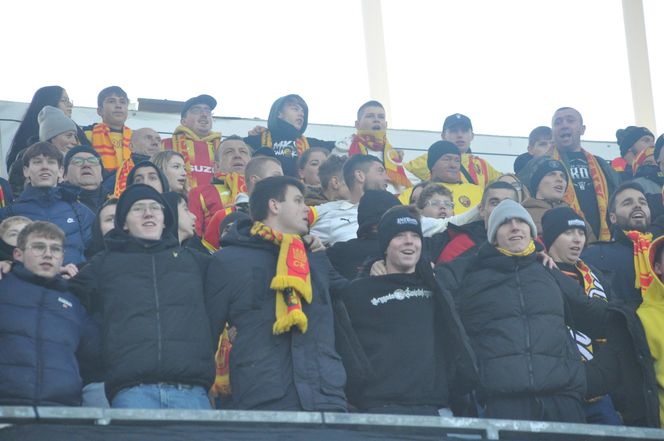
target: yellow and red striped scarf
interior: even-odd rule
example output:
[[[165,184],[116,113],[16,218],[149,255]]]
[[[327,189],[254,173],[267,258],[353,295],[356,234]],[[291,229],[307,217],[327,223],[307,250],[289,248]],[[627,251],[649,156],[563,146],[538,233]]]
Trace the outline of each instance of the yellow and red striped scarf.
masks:
[[[379,152],[383,151],[383,162],[388,176],[391,182],[396,186],[410,187],[412,184],[408,178],[402,165],[402,158],[398,151],[394,149],[387,139],[385,131],[358,130],[353,136],[349,150],[349,156],[360,154],[367,155],[369,150]]]
[[[119,198],[126,188],[128,175],[135,166],[134,162],[131,156],[124,161],[121,166],[117,169],[116,176],[116,181],[114,189],[114,197]]]
[[[633,175],[635,175],[638,169],[645,161],[648,157],[654,155],[654,147],[649,147],[639,152],[639,153],[635,158],[632,164],[632,167]]]
[[[100,154],[104,169],[109,170],[115,170],[127,159],[131,157],[131,151],[129,147],[131,141],[132,131],[129,127],[123,126],[122,133],[122,148],[116,149],[112,143],[110,134],[111,130],[107,124],[99,123],[93,126],[90,140],[94,149]]]
[[[582,149],[587,162],[595,191],[599,211],[600,223],[600,230],[598,235],[598,240],[603,241],[607,241],[611,239],[610,230],[606,220],[609,196],[608,185],[606,178],[602,172],[599,164],[594,156]],[[568,172],[568,184],[563,199],[578,215],[585,219],[584,213],[582,211],[574,189],[573,180]],[[554,147],[552,157],[556,160],[563,162],[557,147]]]
[[[6,206],[8,201],[5,200],[5,197],[4,190],[0,185],[0,208],[1,208]]]
[[[236,199],[238,194],[243,193],[247,193],[247,191],[244,174],[234,172],[228,173],[218,173],[215,177],[219,180],[223,180],[225,187],[227,187],[230,192],[229,200],[234,202]]]
[[[273,334],[278,335],[289,331],[293,326],[297,326],[302,333],[306,333],[308,324],[307,318],[302,309],[301,299],[311,304],[312,298],[312,290],[309,265],[305,247],[301,237],[296,234],[285,234],[277,231],[256,220],[250,231],[251,235],[259,237],[278,246],[279,250],[276,273],[270,284],[270,288],[276,291],[276,320],[273,326]]]
[[[635,230],[623,231],[626,237],[633,243],[635,276],[635,287],[641,290],[643,295],[653,281],[653,275],[650,270],[649,261],[649,249],[652,242],[652,233],[645,233]]]
[[[194,141],[202,141],[208,143],[209,155],[210,160],[214,162],[214,157],[215,153],[218,149],[221,142],[221,132],[212,132],[208,135],[202,138],[186,126],[180,125],[175,130],[172,137],[172,146],[173,150],[183,155],[188,180],[190,189],[196,187],[197,183],[192,174],[191,166],[192,159],[195,155]]]
[[[221,395],[231,395],[229,361],[230,353],[232,346],[228,333],[228,327],[227,325],[219,339],[217,352],[215,354],[215,363],[216,369],[215,380],[210,390],[210,394],[214,397]]]
[[[304,151],[310,148],[307,138],[304,136],[300,136],[295,142],[296,147],[298,155],[298,157],[302,155]],[[273,148],[273,143],[271,134],[269,130],[266,130],[261,133],[261,147]]]

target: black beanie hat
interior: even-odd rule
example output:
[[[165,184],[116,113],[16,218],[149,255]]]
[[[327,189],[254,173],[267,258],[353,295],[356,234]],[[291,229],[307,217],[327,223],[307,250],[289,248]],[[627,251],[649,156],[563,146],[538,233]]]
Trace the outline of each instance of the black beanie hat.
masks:
[[[438,160],[445,154],[455,154],[460,156],[461,154],[457,146],[454,144],[448,141],[441,140],[436,142],[429,147],[428,151],[427,162],[427,166],[430,171]]]
[[[391,192],[384,190],[366,190],[359,202],[357,218],[359,227],[357,231],[357,237],[362,237],[371,231],[371,228],[377,226],[381,218],[387,210],[394,206],[401,205],[400,201]]]
[[[69,164],[74,156],[75,155],[82,152],[91,154],[99,159],[101,165],[101,158],[99,154],[93,147],[86,145],[79,145],[70,149],[66,154],[64,158],[64,171],[66,175]]]
[[[420,221],[412,215],[409,208],[404,206],[388,210],[382,217],[378,225],[378,231],[379,249],[380,253],[384,255],[392,239],[398,234],[405,231],[411,231],[417,234],[422,238],[423,236]]]
[[[169,192],[169,187],[167,179],[161,171],[155,164],[150,161],[145,160],[140,162],[134,166],[127,176],[127,186],[134,185],[135,174],[138,169],[146,167],[150,167],[154,168],[157,172],[163,188],[163,193]]]
[[[548,250],[560,235],[569,229],[573,228],[577,228],[587,232],[585,221],[574,210],[569,207],[558,207],[546,211],[542,218],[542,235],[544,243],[547,249]]]
[[[663,134],[659,136],[659,137],[656,141],[655,145],[654,154],[655,161],[659,162],[658,160],[662,149],[664,146],[664,134]]]
[[[629,149],[642,137],[648,135],[654,136],[650,130],[645,127],[629,126],[624,129],[620,129],[616,131],[616,138],[620,149],[620,153],[623,158],[626,155]]]
[[[116,206],[115,227],[118,231],[122,231],[126,222],[126,218],[132,205],[139,200],[149,199],[157,202],[164,206],[164,219],[165,227],[164,231],[169,231],[173,225],[174,221],[172,211],[169,205],[163,197],[151,186],[144,184],[134,184],[127,187],[120,197]]]
[[[561,171],[565,177],[565,181],[569,180],[567,171],[565,167],[560,161],[548,158],[544,158],[546,159],[541,160],[541,163],[537,165],[535,170],[531,178],[529,190],[533,198],[536,197],[538,187],[541,181],[548,173],[556,171]]]
[[[518,174],[530,161],[534,159],[534,156],[527,152],[525,152],[517,157],[514,162],[513,166],[514,172]]]

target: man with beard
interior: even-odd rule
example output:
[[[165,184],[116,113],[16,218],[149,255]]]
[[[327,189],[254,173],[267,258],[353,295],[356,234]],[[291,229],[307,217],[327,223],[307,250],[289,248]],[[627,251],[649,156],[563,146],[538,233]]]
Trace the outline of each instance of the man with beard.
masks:
[[[640,284],[641,275],[647,273],[646,260],[643,256],[652,240],[652,234],[648,232],[651,222],[650,211],[645,194],[640,186],[632,182],[627,182],[619,187],[610,199],[608,206],[609,219],[612,226],[612,240],[591,245],[582,255],[583,260],[593,265],[601,271],[612,277],[613,292],[616,298],[635,308],[642,303]]]

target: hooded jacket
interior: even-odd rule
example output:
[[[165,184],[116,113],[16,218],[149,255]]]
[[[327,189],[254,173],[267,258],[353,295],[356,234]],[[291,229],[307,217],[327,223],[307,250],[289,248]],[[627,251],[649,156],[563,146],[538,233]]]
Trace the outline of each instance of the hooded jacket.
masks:
[[[297,177],[297,162],[299,154],[296,142],[305,133],[308,123],[308,108],[302,97],[292,94],[280,98],[275,101],[271,107],[268,119],[268,129],[272,144],[264,145],[265,134],[257,135],[253,135],[243,139],[248,144],[255,150],[262,147],[266,147],[271,148],[274,152],[276,157],[281,163],[284,175]],[[304,105],[304,118],[302,126],[299,130],[287,122],[278,117],[280,111],[284,104],[289,101],[295,101]],[[306,137],[308,147],[320,147],[325,148],[331,151],[335,147],[335,142],[331,141],[325,141],[314,138]]]
[[[28,185],[13,205],[0,209],[0,220],[13,216],[24,216],[34,221],[48,221],[58,226],[65,233],[64,254],[64,265],[71,263],[78,264],[85,261],[84,251],[91,239],[91,227],[94,221],[94,215],[90,209],[77,200],[77,194],[61,187],[39,188]]]
[[[107,396],[112,400],[119,390],[137,385],[163,382],[210,387],[214,379],[214,345],[205,306],[203,279],[209,260],[207,256],[180,247],[173,235],[167,234],[159,241],[149,241],[138,239],[114,228],[105,237],[106,249],[96,255],[70,282],[70,288],[93,312],[102,316],[102,339],[104,375]]]
[[[535,253],[521,257],[510,257],[502,254],[488,242],[480,247],[476,256],[439,266],[435,272],[455,296],[458,311],[478,361],[481,394],[485,397],[515,396],[564,395],[582,400],[586,391],[586,380],[584,367],[575,344],[568,330],[567,324],[594,338],[603,337],[606,314],[606,302],[592,299],[585,295],[578,284],[558,271],[551,271],[538,262]]]
[[[243,220],[234,223],[229,233],[223,238],[221,250],[214,255],[206,277],[206,291],[210,301],[210,314],[221,322],[237,328],[237,336],[230,354],[230,380],[233,397],[232,407],[239,409],[268,410],[346,411],[346,401],[344,390],[346,375],[341,359],[335,349],[332,296],[341,293],[347,282],[334,271],[324,252],[307,252],[313,296],[311,304],[304,302],[302,308],[308,319],[308,328],[305,334],[294,328],[284,334],[274,335],[272,330],[275,319],[275,291],[268,288],[277,270],[278,246],[250,234],[252,221]],[[213,332],[218,336],[222,329],[219,325]]]
[[[40,277],[27,270],[21,263],[14,263],[12,270],[0,280],[0,337],[3,349],[0,354],[0,405],[57,406],[80,406],[82,385],[79,361],[86,363],[94,361],[99,355],[99,330],[76,297],[68,291],[66,283],[59,275],[51,279]]]

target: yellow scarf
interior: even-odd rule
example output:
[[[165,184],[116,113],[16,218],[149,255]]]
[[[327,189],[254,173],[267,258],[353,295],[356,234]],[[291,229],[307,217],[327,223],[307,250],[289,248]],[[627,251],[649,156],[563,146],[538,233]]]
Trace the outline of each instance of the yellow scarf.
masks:
[[[309,266],[308,260],[304,244],[300,236],[296,234],[284,234],[274,230],[257,220],[253,225],[250,232],[252,236],[257,236],[280,247],[279,252],[276,273],[270,284],[270,288],[276,291],[276,320],[273,326],[273,334],[277,335],[287,332],[295,325],[299,328],[302,333],[306,332],[308,323],[307,318],[302,309],[301,298],[310,304],[312,300],[312,290]]]
[[[194,142],[199,141],[206,142],[208,146],[208,151],[210,164],[214,163],[214,156],[219,147],[221,140],[221,132],[210,132],[210,134],[204,137],[199,137],[197,134],[187,127],[180,125],[174,131],[172,139],[172,148],[183,155],[189,184],[189,188],[196,188],[197,182],[192,175],[191,164],[192,160],[195,156],[195,151]]]
[[[131,156],[123,161],[121,166],[117,169],[116,176],[116,182],[113,195],[115,198],[119,198],[126,188],[127,180],[129,174],[135,165],[133,160]]]
[[[529,244],[524,251],[516,253],[512,252],[500,247],[496,247],[497,250],[501,253],[507,256],[511,257],[516,256],[520,257],[527,256],[535,252],[536,250],[535,244],[533,240],[531,240]]]
[[[383,162],[388,176],[391,182],[396,186],[410,187],[412,184],[408,178],[402,165],[402,158],[398,151],[394,149],[387,139],[386,135],[386,131],[359,130],[353,136],[349,151],[349,157],[358,154],[368,155],[368,149],[375,151],[383,151]]]
[[[632,241],[634,248],[634,267],[636,275],[635,280],[635,288],[639,288],[643,294],[653,281],[653,276],[650,271],[649,262],[649,248],[652,241],[652,233],[644,233],[634,230],[629,231],[623,231],[626,237]]]
[[[227,396],[231,394],[229,370],[229,358],[232,347],[228,333],[228,327],[227,325],[219,339],[217,352],[215,354],[215,359],[216,371],[215,380],[210,390],[210,394],[215,397],[222,395]]]
[[[127,159],[131,157],[131,151],[129,147],[131,141],[132,131],[127,127],[123,125],[122,134],[122,147],[117,149],[113,145],[110,134],[111,130],[107,124],[99,123],[94,125],[89,136],[93,147],[100,154],[104,169],[109,170],[115,170]]]
[[[654,155],[654,147],[648,147],[640,152],[635,158],[632,164],[632,167],[633,175],[635,175],[638,169],[645,161],[648,157]]]
[[[600,220],[600,230],[597,236],[599,241],[608,241],[611,237],[610,230],[606,220],[607,215],[609,197],[608,184],[606,178],[602,172],[599,164],[594,156],[582,149],[585,156],[589,169],[596,195]],[[575,192],[573,182],[570,174],[568,171],[568,184],[563,199],[578,215],[585,219]],[[557,147],[554,147],[552,155],[553,159],[563,162]]]

